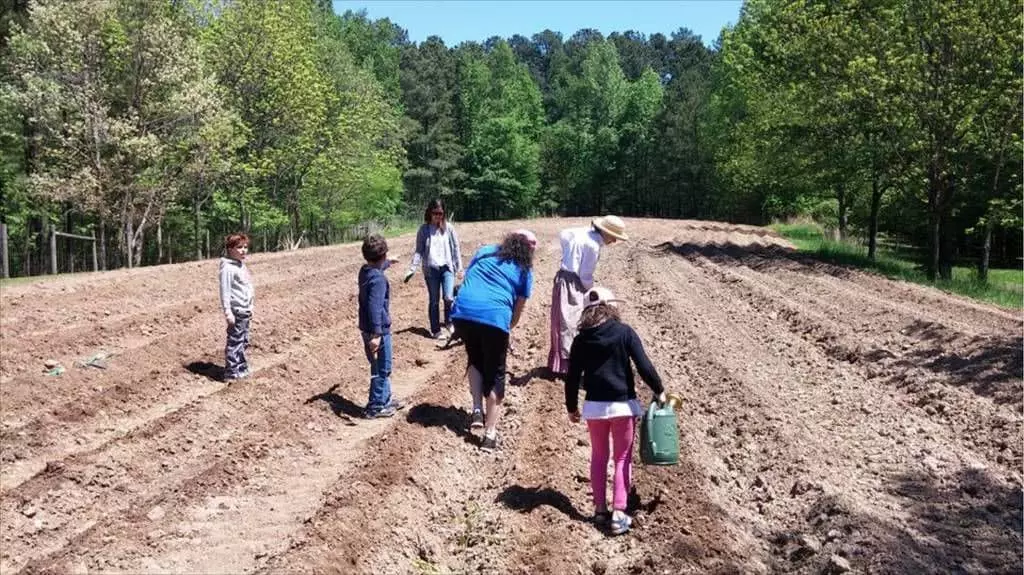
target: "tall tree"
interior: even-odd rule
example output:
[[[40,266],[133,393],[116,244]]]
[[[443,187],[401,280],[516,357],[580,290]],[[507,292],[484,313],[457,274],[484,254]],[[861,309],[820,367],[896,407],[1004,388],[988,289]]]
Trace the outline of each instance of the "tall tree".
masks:
[[[409,136],[407,148],[409,166],[403,175],[407,201],[417,208],[433,197],[454,198],[464,177],[460,167],[464,151],[457,136],[454,109],[456,85],[456,66],[454,56],[439,37],[432,36],[418,46],[403,48],[401,75],[404,108],[409,119],[407,126]]]

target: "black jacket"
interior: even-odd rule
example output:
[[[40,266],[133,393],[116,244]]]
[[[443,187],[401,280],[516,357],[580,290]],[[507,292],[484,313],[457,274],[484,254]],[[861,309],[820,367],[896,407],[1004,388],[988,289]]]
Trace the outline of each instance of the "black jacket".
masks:
[[[618,321],[609,320],[593,328],[581,330],[573,341],[570,352],[569,367],[565,388],[565,402],[568,413],[578,410],[578,394],[581,376],[587,400],[596,401],[625,401],[636,398],[633,370],[629,360],[635,364],[639,374],[656,395],[664,392],[661,379],[645,353],[639,337],[631,327]]]

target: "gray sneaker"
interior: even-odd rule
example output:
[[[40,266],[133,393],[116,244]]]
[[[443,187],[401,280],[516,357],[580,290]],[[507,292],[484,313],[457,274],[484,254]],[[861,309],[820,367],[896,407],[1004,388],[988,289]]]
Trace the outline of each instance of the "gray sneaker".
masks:
[[[484,418],[483,414],[481,410],[473,410],[471,416],[470,429],[478,429],[484,427]]]
[[[489,452],[493,452],[499,450],[499,441],[497,436],[490,438],[484,436],[481,441],[480,447],[482,451]]]
[[[368,410],[364,411],[364,418],[369,419],[384,418],[388,418],[392,417],[396,414],[397,410],[393,405],[389,405],[376,411],[370,411]]]

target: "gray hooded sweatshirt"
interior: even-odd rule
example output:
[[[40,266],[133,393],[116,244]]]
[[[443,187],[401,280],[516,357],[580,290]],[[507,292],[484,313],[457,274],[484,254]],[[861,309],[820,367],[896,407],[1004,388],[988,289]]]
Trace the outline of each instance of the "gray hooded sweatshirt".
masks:
[[[254,298],[254,289],[249,271],[243,262],[230,258],[222,257],[220,261],[219,279],[221,304],[226,317],[233,318],[238,315],[248,316],[252,314]]]

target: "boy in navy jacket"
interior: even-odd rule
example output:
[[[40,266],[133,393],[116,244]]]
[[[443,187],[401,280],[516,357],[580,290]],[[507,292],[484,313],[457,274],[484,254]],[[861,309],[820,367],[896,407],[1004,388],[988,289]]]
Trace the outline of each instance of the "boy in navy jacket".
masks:
[[[370,365],[371,376],[368,402],[364,412],[365,418],[391,417],[403,406],[399,401],[392,399],[390,377],[392,369],[392,350],[391,323],[389,310],[390,296],[390,286],[384,271],[395,261],[387,259],[388,247],[386,241],[381,235],[373,234],[364,239],[362,253],[367,263],[359,270],[359,326],[364,344],[364,349]]]

